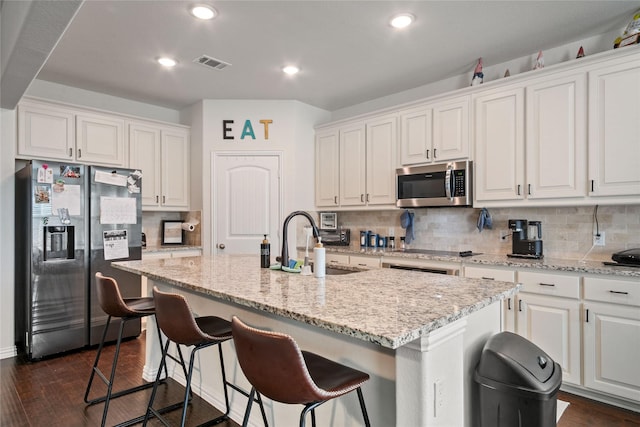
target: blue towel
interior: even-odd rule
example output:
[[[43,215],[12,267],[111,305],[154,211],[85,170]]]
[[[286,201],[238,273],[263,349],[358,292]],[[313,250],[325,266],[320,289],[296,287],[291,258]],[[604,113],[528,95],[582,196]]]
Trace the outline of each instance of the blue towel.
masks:
[[[405,243],[408,244],[415,239],[413,228],[414,224],[414,213],[409,211],[410,210],[405,210],[401,215],[401,224],[402,228],[406,229],[405,239]]]
[[[484,228],[492,229],[492,220],[491,216],[489,212],[486,208],[482,208],[479,215],[477,223],[477,227],[480,233]]]

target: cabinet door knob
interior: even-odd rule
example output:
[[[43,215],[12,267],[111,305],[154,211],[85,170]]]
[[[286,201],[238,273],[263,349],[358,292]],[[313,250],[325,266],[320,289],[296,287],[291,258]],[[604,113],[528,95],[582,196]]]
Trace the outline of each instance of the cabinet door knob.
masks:
[[[218,249],[223,250],[224,250],[226,246],[225,245],[224,243],[221,243],[217,245]]]

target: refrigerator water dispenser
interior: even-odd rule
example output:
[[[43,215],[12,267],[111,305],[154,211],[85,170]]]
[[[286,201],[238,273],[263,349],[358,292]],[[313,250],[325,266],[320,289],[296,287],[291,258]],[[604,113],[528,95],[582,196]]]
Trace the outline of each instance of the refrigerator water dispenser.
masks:
[[[47,261],[63,259],[74,259],[74,226],[44,226],[44,240],[45,244],[44,261]]]

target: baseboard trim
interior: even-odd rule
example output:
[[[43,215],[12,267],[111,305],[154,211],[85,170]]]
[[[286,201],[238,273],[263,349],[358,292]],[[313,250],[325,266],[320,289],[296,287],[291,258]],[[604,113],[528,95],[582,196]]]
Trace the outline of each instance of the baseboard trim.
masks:
[[[603,403],[640,413],[640,403],[635,402],[625,399],[606,394],[581,387],[567,384],[563,384],[561,387],[561,391],[573,394]]]
[[[11,358],[17,356],[17,349],[15,345],[13,345],[15,346],[7,347],[0,349],[0,360],[3,359]]]

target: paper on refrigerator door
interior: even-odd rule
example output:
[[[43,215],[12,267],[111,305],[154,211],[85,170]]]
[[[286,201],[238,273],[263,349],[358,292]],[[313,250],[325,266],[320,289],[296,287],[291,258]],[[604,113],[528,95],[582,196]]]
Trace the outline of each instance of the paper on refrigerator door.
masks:
[[[80,185],[71,185],[65,184],[62,191],[54,191],[51,195],[52,208],[54,216],[59,214],[58,210],[62,208],[68,209],[69,215],[76,216],[81,215],[81,189]]]
[[[132,197],[108,197],[104,196],[100,198],[100,224],[137,224],[136,209],[136,199]]]
[[[114,173],[103,172],[96,169],[95,174],[95,182],[117,186],[126,187],[127,185],[127,176],[118,174],[114,172]]]
[[[109,260],[125,258],[129,258],[129,250],[127,232],[126,230],[111,230],[103,232],[104,259]]]

